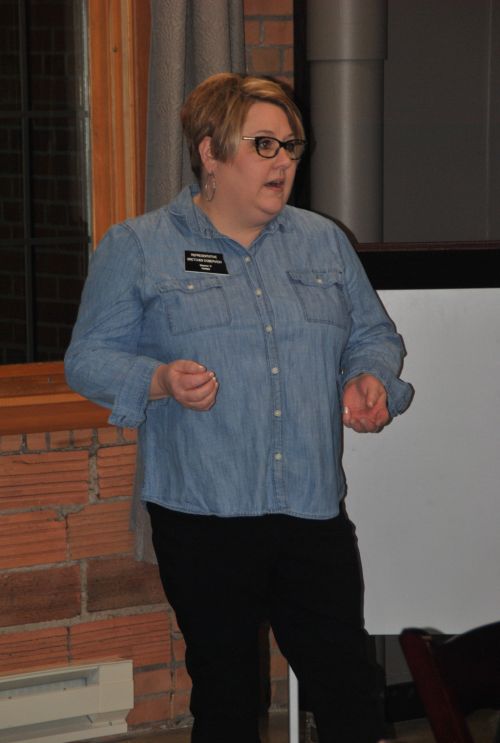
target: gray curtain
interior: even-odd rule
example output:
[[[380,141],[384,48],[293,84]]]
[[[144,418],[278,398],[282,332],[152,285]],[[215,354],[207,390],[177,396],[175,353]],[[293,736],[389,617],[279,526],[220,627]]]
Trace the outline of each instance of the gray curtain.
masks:
[[[193,180],[186,146],[183,142],[179,118],[180,109],[188,93],[199,83],[210,75],[225,71],[244,72],[245,66],[243,0],[151,0],[151,22],[152,28],[149,87],[146,197],[146,209],[151,210],[169,202],[185,185]]]
[[[243,0],[151,0],[151,42],[149,87],[146,178],[146,210],[152,210],[167,203],[187,184],[193,181],[187,148],[183,141],[179,115],[185,97],[199,83],[212,74],[225,71],[245,72]],[[142,462],[138,451],[136,478],[130,523],[135,531],[135,554],[137,559],[154,562],[149,517],[139,498],[142,479]]]

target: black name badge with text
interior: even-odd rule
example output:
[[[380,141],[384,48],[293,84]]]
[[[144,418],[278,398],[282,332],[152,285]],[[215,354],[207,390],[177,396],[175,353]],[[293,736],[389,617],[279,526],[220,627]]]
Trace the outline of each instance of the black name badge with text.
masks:
[[[227,275],[228,271],[222,254],[218,253],[206,253],[191,251],[185,251],[185,270],[191,272],[210,273]]]

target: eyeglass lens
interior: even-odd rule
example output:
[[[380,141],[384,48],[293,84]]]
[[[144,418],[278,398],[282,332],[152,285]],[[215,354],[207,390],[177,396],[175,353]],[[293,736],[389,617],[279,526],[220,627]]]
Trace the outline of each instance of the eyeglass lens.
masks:
[[[255,137],[255,146],[258,153],[260,155],[267,158],[274,158],[278,153],[282,146],[293,160],[300,159],[305,149],[305,142],[302,140],[289,140],[283,142],[275,138],[261,136],[263,137]]]

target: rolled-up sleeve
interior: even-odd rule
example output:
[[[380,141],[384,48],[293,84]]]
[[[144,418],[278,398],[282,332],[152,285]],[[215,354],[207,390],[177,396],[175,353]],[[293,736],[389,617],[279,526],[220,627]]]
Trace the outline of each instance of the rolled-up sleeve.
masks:
[[[393,417],[402,413],[407,409],[413,396],[413,387],[399,378],[405,354],[404,344],[376,293],[373,289],[355,252],[342,235],[341,246],[345,269],[345,286],[352,324],[348,342],[344,350],[341,362],[343,387],[351,379],[361,374],[371,374],[379,379],[387,390],[389,414]]]
[[[65,371],[68,384],[79,393],[97,403],[112,410],[108,422],[121,427],[137,427],[144,421],[151,378],[160,361],[137,353],[143,315],[143,300],[141,290],[144,273],[144,263],[142,251],[134,232],[125,225],[119,225],[112,228],[101,241],[92,259],[70,345],[65,356]]]

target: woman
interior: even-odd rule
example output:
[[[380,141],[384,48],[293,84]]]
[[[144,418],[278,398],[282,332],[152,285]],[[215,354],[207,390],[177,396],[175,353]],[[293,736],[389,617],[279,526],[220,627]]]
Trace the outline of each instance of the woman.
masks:
[[[193,682],[191,708],[194,718],[192,740],[196,743],[258,743],[258,626],[268,619],[281,649],[299,678],[315,717],[321,743],[374,743],[383,737],[373,665],[367,660],[361,612],[361,583],[353,528],[340,506],[346,491],[341,464],[342,423],[359,432],[377,432],[408,405],[412,389],[398,378],[403,353],[401,341],[380,304],[344,234],[328,219],[286,205],[305,144],[300,114],[282,87],[270,80],[223,73],[209,78],[191,93],[181,114],[197,184],[183,190],[169,206],[110,229],[95,254],[65,366],[70,385],[111,410],[110,423],[139,429],[142,497],[151,517],[154,546],[165,591],[186,640],[186,665]]]

